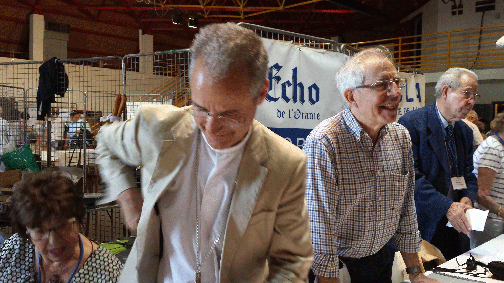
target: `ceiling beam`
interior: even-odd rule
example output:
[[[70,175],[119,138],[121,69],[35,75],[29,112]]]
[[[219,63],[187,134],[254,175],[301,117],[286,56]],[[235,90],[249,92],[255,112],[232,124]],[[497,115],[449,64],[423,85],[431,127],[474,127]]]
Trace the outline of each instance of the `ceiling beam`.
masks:
[[[127,14],[134,19],[140,24],[140,19],[138,15],[132,10],[133,6],[128,2],[130,1],[124,0],[119,0],[127,9]]]
[[[127,41],[138,42],[138,37],[131,37],[102,32],[84,29],[72,27],[71,30],[72,32],[76,32],[80,33],[96,35],[105,37],[109,38],[113,38]]]
[[[375,18],[379,19],[384,20],[383,13],[382,11],[378,10],[376,10],[368,6],[363,4],[362,5],[360,1],[348,0],[330,0],[328,1],[341,6],[342,6],[348,9],[354,10],[362,14]]]
[[[97,18],[93,13],[89,11],[90,10],[79,1],[81,0],[67,0],[68,2],[74,6],[76,6],[78,11],[79,11],[86,16],[93,20]]]
[[[212,11],[234,11],[257,12],[266,11],[288,13],[305,13],[309,12],[318,13],[334,13],[338,14],[343,13],[353,13],[357,12],[353,9],[348,10],[342,9],[313,9],[315,10],[307,9],[283,9],[276,7],[246,7],[242,8],[233,6],[215,6],[213,7],[206,7],[212,9]],[[178,8],[189,11],[201,11],[203,10],[201,6],[193,5],[176,5],[160,7],[144,7],[132,6],[128,7],[124,6],[96,5],[83,5],[82,8],[88,10],[100,10],[123,11],[127,10],[136,11],[143,11],[147,10],[156,11],[160,11],[173,10],[173,8]],[[57,9],[68,8],[68,6],[54,5],[46,5],[45,8]]]
[[[33,7],[33,5],[24,4],[20,2],[16,1],[17,2],[11,1],[0,1],[0,5],[2,5],[16,7],[28,9],[32,9]]]
[[[0,21],[10,22],[23,23],[27,23],[30,22],[26,19],[16,18],[12,17],[0,16]]]
[[[101,9],[99,12],[98,10],[97,17],[97,18],[101,18],[100,17],[103,11]],[[100,5],[104,5],[107,0],[102,0],[102,4]]]
[[[29,6],[27,5],[29,5],[26,0],[18,0],[16,2],[20,3],[21,4]]]

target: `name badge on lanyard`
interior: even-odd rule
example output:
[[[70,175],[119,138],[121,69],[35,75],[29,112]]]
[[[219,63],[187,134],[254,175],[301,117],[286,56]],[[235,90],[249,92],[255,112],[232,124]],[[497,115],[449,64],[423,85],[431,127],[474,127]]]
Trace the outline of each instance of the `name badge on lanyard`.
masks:
[[[452,177],[451,179],[453,190],[462,190],[467,188],[464,177]]]

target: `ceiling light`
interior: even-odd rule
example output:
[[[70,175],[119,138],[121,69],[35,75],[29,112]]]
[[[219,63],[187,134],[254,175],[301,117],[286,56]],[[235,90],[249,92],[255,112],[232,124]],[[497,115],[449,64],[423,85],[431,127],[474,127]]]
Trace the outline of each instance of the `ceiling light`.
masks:
[[[179,13],[176,13],[172,15],[172,23],[176,25],[182,25],[183,21],[183,15]]]
[[[188,27],[191,28],[198,28],[198,19],[195,17],[189,17],[188,20]]]

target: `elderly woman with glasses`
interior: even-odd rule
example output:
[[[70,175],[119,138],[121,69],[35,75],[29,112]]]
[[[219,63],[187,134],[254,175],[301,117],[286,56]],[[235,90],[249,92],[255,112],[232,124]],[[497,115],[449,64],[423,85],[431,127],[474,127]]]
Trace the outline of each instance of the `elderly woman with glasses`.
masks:
[[[0,256],[0,282],[49,282],[53,283],[68,282],[116,282],[122,269],[122,263],[107,250],[80,234],[79,229],[85,214],[85,206],[83,197],[71,180],[55,172],[46,171],[25,176],[23,180],[16,184],[12,199],[12,226],[17,233],[4,242]]]
[[[475,247],[488,241],[504,233],[504,139],[504,113],[499,113],[490,124],[491,129],[491,133],[478,148],[475,152],[473,157],[474,163],[474,172],[478,178],[478,184],[479,188],[477,196],[478,207],[489,210],[490,212],[483,232],[472,231],[471,240],[471,248]]]

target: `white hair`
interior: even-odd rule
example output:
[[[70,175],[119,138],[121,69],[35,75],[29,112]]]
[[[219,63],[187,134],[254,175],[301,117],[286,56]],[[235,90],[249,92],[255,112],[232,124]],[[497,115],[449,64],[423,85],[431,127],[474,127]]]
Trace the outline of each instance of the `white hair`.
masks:
[[[263,88],[267,77],[268,65],[268,56],[260,38],[252,31],[232,23],[226,23],[224,24],[210,24],[201,29],[196,35],[191,47],[191,59],[189,73],[191,78],[195,61],[199,58],[202,58],[204,67],[208,70],[212,79],[216,80],[220,80],[228,77],[234,73],[241,73],[246,77],[250,79],[251,87],[251,92],[256,98]]]
[[[359,86],[362,85],[365,80],[365,64],[372,59],[377,59],[387,61],[393,65],[390,52],[385,48],[368,48],[370,49],[365,49],[359,52],[349,59],[344,65],[338,72],[335,77],[337,85],[339,91],[343,97],[345,90],[350,89],[354,89]]]
[[[435,92],[434,97],[437,99],[442,96],[442,90],[443,86],[447,85],[454,89],[459,89],[461,82],[461,76],[466,75],[477,81],[478,77],[474,72],[464,68],[450,68],[440,77],[435,87]]]

